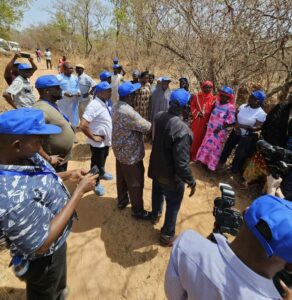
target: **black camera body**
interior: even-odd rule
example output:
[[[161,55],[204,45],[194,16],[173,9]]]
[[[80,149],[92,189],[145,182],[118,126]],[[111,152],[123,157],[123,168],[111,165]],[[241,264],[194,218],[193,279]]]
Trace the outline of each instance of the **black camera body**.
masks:
[[[235,204],[235,193],[230,185],[221,183],[219,185],[221,192],[221,197],[217,197],[214,201],[213,216],[214,214],[215,219],[213,233],[220,233],[222,234],[227,233],[236,236],[238,233],[241,226],[242,226],[243,220],[242,214],[236,209],[232,208]]]
[[[259,140],[257,143],[257,147],[263,155],[268,167],[269,171],[273,177],[277,179],[277,178],[282,177],[286,175],[290,167],[292,167],[291,162],[292,164],[292,152],[288,150],[281,147],[275,146],[274,146],[270,144],[264,140]]]

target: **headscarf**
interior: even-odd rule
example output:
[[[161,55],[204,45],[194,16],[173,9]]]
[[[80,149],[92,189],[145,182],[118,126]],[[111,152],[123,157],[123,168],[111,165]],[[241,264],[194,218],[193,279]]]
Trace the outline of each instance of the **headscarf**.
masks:
[[[213,88],[214,88],[214,86],[212,82],[210,81],[205,81],[201,84],[201,88],[203,88],[205,86],[209,86]]]
[[[234,102],[235,98],[234,100],[234,93],[233,89],[227,86],[222,86],[224,87],[220,88],[218,94],[218,95],[220,99],[220,95],[225,95],[230,97],[230,102],[228,102],[232,104],[232,105],[236,104]]]

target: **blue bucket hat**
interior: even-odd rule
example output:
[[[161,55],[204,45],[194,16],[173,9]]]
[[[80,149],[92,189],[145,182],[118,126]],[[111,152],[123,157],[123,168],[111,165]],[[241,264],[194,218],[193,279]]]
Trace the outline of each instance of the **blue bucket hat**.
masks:
[[[170,100],[171,102],[176,101],[178,102],[181,107],[184,107],[188,102],[190,98],[190,93],[185,90],[186,89],[180,88],[175,90],[171,93]]]
[[[62,132],[61,128],[55,125],[47,124],[45,122],[44,114],[41,110],[30,108],[18,108],[20,109],[11,110],[4,113],[0,114],[0,134],[19,135],[45,135],[58,134]]]
[[[262,103],[265,101],[266,97],[265,93],[261,90],[258,90],[254,91],[250,94],[253,96],[259,101]]]
[[[18,65],[18,70],[31,70],[32,68],[32,66],[26,63],[22,63]]]
[[[137,90],[141,88],[141,84],[139,83],[134,83],[134,84],[129,81],[127,81],[120,85],[118,89],[119,96],[125,96],[129,95],[133,93]]]
[[[219,93],[220,91],[226,94],[233,95],[234,93],[233,89],[227,86],[223,86],[223,87],[219,89]]]
[[[45,75],[38,77],[35,83],[35,87],[38,89],[46,88],[56,86],[60,86],[60,82],[55,75]]]
[[[112,76],[112,74],[108,71],[104,71],[100,73],[99,77],[101,81],[104,81]]]
[[[112,66],[114,70],[115,69],[122,67],[118,64],[115,64]]]
[[[95,86],[95,92],[99,92],[104,91],[112,88],[111,87],[111,86],[107,81],[103,81],[99,83]]]
[[[247,226],[259,241],[264,249],[268,257],[273,256],[277,256],[289,263],[292,263],[292,202],[269,195],[265,195],[256,199],[247,210],[244,217]],[[257,228],[258,223],[262,220],[267,224],[271,233],[271,238],[268,242]]]

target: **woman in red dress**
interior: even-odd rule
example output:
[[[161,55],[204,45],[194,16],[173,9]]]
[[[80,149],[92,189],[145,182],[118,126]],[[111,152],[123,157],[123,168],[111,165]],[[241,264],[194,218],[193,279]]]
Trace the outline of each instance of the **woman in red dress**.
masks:
[[[192,131],[194,135],[193,143],[191,149],[191,161],[196,159],[197,152],[202,142],[206,132],[207,127],[206,127],[209,120],[210,115],[214,107],[216,96],[212,95],[213,83],[210,81],[204,81],[201,86],[202,91],[193,96],[191,100],[191,111],[193,119],[192,126]]]

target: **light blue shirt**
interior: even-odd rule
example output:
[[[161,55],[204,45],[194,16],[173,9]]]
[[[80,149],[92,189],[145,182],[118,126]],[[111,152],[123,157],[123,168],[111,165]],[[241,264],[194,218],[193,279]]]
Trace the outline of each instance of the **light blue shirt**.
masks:
[[[75,75],[67,76],[62,73],[56,76],[60,83],[60,86],[62,90],[62,95],[64,95],[64,93],[68,93],[72,95],[75,95],[80,94],[79,84],[78,79]]]
[[[281,300],[282,298],[274,286],[273,281],[259,275],[246,266],[235,254],[231,249],[225,237],[219,234],[214,235],[216,239],[217,243],[212,242],[192,230],[188,230],[179,236],[174,244],[165,277],[165,291],[168,300],[181,300],[185,299],[192,300],[265,300],[270,299],[277,300]]]
[[[89,100],[89,96],[84,97],[84,95],[88,94],[94,86],[98,85],[97,84],[90,76],[84,73],[83,73],[79,76],[78,77],[78,81],[80,92],[81,92],[80,101],[84,101]]]

